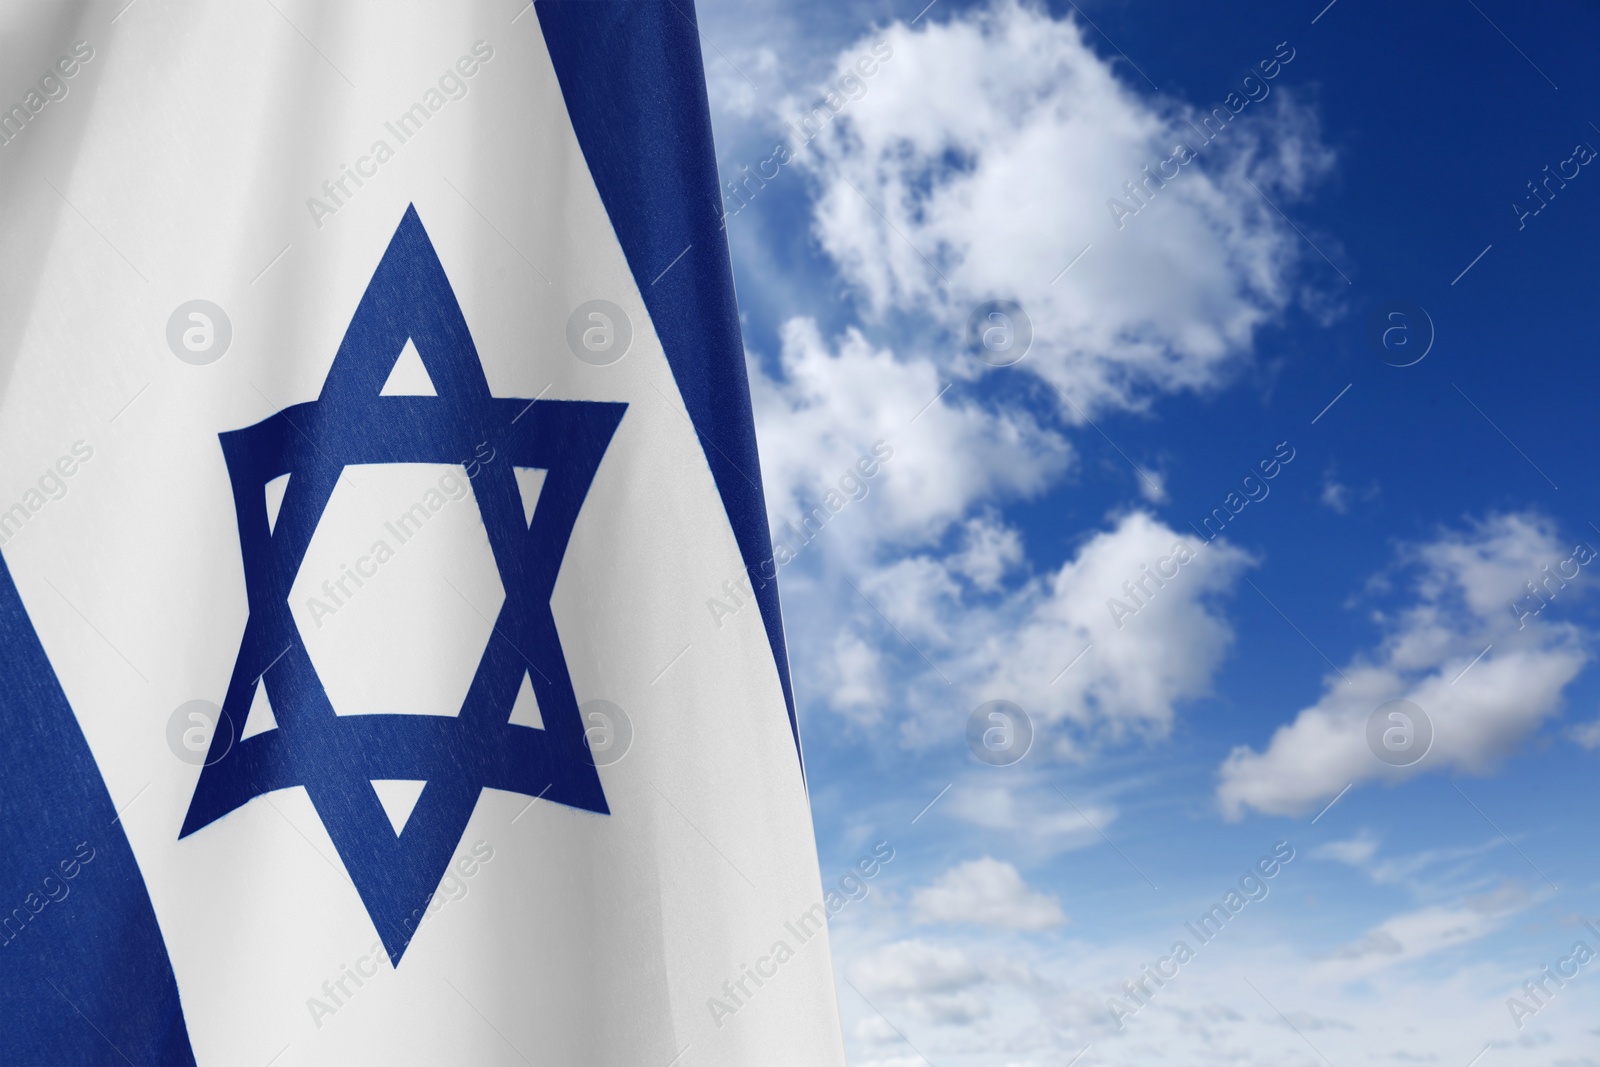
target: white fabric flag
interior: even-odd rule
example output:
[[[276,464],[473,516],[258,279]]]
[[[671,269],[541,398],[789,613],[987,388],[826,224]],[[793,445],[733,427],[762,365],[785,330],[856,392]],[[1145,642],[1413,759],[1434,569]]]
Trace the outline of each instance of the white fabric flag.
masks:
[[[0,635],[0,1012],[0,1063],[257,1064],[808,1065],[844,1063],[821,890],[787,670],[692,7],[688,1],[395,3],[8,3],[0,13]]]

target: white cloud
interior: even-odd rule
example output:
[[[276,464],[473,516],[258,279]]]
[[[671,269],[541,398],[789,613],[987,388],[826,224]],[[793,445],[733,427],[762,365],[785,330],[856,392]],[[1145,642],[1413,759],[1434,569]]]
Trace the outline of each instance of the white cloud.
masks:
[[[1480,939],[1503,927],[1508,920],[1528,906],[1529,895],[1514,886],[1498,892],[1468,899],[1458,903],[1430,905],[1391,917],[1366,931],[1360,938],[1337,949],[1314,969],[1314,980],[1334,986],[1369,977],[1374,973]]]
[[[1138,484],[1141,496],[1150,504],[1159,506],[1167,503],[1170,498],[1166,485],[1166,478],[1161,472],[1145,468],[1141,468]]]
[[[1595,719],[1587,722],[1573,725],[1568,732],[1573,741],[1588,750],[1600,749],[1600,719]]]
[[[760,44],[737,49],[732,54],[724,56],[707,56],[705,66],[708,94],[719,116],[726,119],[747,119],[763,112],[763,95],[779,83],[782,72],[780,57],[769,45]]]
[[[1508,840],[1495,834],[1487,834],[1484,840],[1477,844],[1442,846],[1400,855],[1380,856],[1380,840],[1365,828],[1352,837],[1327,843],[1312,850],[1311,855],[1315,858],[1341,863],[1361,871],[1375,884],[1403,886],[1420,899],[1435,900],[1446,894],[1464,895],[1470,890],[1481,889],[1483,882],[1473,861],[1506,846]]]
[[[1494,515],[1401,551],[1401,565],[1411,572],[1410,605],[1395,615],[1376,614],[1385,635],[1376,650],[1356,656],[1337,676],[1327,677],[1322,698],[1276,731],[1264,752],[1237,746],[1222,766],[1218,797],[1225,814],[1236,819],[1248,808],[1279,814],[1303,813],[1351,783],[1376,779],[1394,782],[1428,771],[1452,768],[1482,773],[1510,751],[1518,740],[1558,711],[1563,690],[1589,659],[1581,630],[1546,614],[1527,620],[1520,630],[1512,602],[1524,594],[1524,584],[1571,555],[1549,521],[1534,513]],[[1420,763],[1402,770],[1379,761],[1368,748],[1365,731],[1368,718],[1381,703],[1406,698],[1422,708],[1434,725],[1433,747]]]
[[[1063,802],[1060,796],[1045,783],[1025,774],[1010,776],[1017,780],[1010,784],[990,782],[974,777],[956,784],[949,799],[943,802],[944,812],[956,820],[986,832],[985,836],[992,839],[1002,832],[1007,841],[1041,858],[1063,851],[1095,844],[1100,840],[1097,834],[1115,822],[1119,813],[1113,805],[1084,801],[1076,810]]]
[[[880,709],[887,699],[887,686],[882,667],[882,656],[876,645],[849,631],[841,631],[835,635],[832,648],[831,664],[832,672],[831,700],[837,707],[851,709],[867,721],[875,723],[880,717]]]
[[[1364,867],[1376,854],[1379,842],[1373,836],[1363,833],[1353,838],[1330,842],[1314,848],[1311,852],[1312,857],[1331,860],[1357,867]]]
[[[1038,576],[1021,569],[1015,531],[986,516],[965,524],[959,551],[902,555],[830,581],[790,581],[785,587],[794,646],[817,668],[810,682],[835,707],[866,727],[881,723],[884,702],[900,711],[902,738],[913,747],[939,743],[963,730],[967,713],[989,699],[1018,703],[1032,720],[1042,754],[1075,755],[1104,743],[1163,738],[1172,725],[1178,703],[1204,696],[1232,640],[1232,630],[1217,604],[1254,560],[1221,538],[1208,544],[1193,535],[1181,535],[1145,512],[1134,511],[1092,535],[1054,572]],[[1020,571],[1021,577],[1002,589],[1000,576]]]
[[[768,504],[775,526],[800,521],[818,507],[855,496],[862,502],[844,505],[872,513],[861,538],[913,544],[937,538],[977,503],[1035,494],[1067,469],[1072,454],[1066,440],[1019,411],[993,412],[975,404],[957,405],[945,390],[951,382],[927,359],[899,360],[890,350],[874,347],[858,330],[849,330],[831,351],[812,319],[793,319],[781,329],[780,378],[771,377],[752,364],[751,383]],[[871,477],[862,477],[858,464],[865,457],[880,469]],[[876,457],[873,443],[884,442]]]
[[[1043,930],[1059,926],[1067,921],[1056,898],[1030,888],[1013,865],[987,856],[951,867],[930,886],[916,891],[911,901],[915,920],[924,923],[972,924],[1022,930]]]
[[[1170,728],[1176,702],[1203,696],[1232,639],[1231,628],[1212,602],[1230,589],[1253,560],[1245,552],[1220,540],[1207,543],[1192,535],[1181,535],[1147,513],[1135,511],[1121,517],[1112,528],[1095,533],[1053,575],[1033,581],[990,618],[971,618],[963,624],[964,666],[978,692],[1018,703],[1045,723],[1070,727],[1076,737],[1120,740],[1130,734],[1160,737]]]
[[[949,559],[950,569],[970,581],[974,588],[986,592],[999,590],[1003,578],[1024,561],[1024,550],[1018,531],[1004,525],[992,514],[968,520],[964,525],[962,550]]]
[[[1321,504],[1340,515],[1348,514],[1353,503],[1358,499],[1363,503],[1368,503],[1380,496],[1381,488],[1375,480],[1370,481],[1362,488],[1358,490],[1340,479],[1339,471],[1335,464],[1330,464],[1324,471],[1322,477],[1322,486],[1319,499]]]
[[[815,235],[875,312],[906,311],[959,333],[974,306],[995,296],[1017,299],[1033,321],[1034,348],[1021,365],[1065,390],[1081,408],[1142,407],[1154,392],[1207,388],[1221,381],[1246,352],[1256,328],[1275,317],[1290,301],[1289,269],[1300,254],[1299,239],[1250,183],[1282,205],[1302,194],[1331,164],[1311,114],[1291,101],[1287,66],[1263,102],[1251,104],[1119,230],[1107,203],[1146,167],[1157,168],[1182,140],[1198,146],[1192,107],[1131,91],[1093,51],[1077,23],[1007,0],[944,21],[926,20],[914,29],[898,22],[881,33],[894,52],[863,97],[850,102],[798,158],[821,183],[815,210]],[[1238,86],[1220,83],[1208,108]],[[1093,247],[1071,272],[1062,269],[1087,246]],[[841,51],[839,64],[854,60],[860,45]]]
[[[1348,513],[1350,493],[1349,487],[1337,481],[1331,472],[1324,475],[1324,482],[1320,498],[1322,504],[1337,513],[1342,515]]]
[[[989,1014],[988,1002],[981,990],[987,981],[986,974],[959,948],[918,939],[910,939],[890,944],[870,954],[851,967],[851,977],[867,994],[891,997],[919,1018],[932,1022],[953,1025],[967,1025]]]

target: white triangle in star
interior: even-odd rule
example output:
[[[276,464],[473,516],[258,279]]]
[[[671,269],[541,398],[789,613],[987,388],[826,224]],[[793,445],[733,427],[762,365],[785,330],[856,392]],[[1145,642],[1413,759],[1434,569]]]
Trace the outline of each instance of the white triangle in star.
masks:
[[[283,474],[267,482],[264,487],[265,499],[270,534],[275,528],[275,523],[280,510],[291,474]]]
[[[427,782],[416,780],[369,780],[398,838],[414,809]]]
[[[514,473],[523,505],[526,523],[531,527],[531,522],[547,473],[546,469],[523,467],[513,467]]]
[[[257,734],[276,729],[278,725],[275,718],[267,692],[266,684],[263,677],[257,684],[249,710],[238,739],[242,741]]]
[[[536,696],[532,687],[530,675],[525,671],[509,720],[510,724],[540,729],[544,727]]]
[[[403,349],[380,392],[380,396],[438,396],[435,387],[412,340],[408,338]]]

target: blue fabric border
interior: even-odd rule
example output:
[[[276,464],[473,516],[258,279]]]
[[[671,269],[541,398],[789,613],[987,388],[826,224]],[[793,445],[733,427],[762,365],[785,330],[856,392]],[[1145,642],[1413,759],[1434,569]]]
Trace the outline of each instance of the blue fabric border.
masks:
[[[692,0],[536,0],[536,11],[580,146],[647,307],[722,498],[756,596],[777,667],[798,752],[798,728],[776,583],[757,572],[772,556],[743,347],[725,233],[698,31]]]

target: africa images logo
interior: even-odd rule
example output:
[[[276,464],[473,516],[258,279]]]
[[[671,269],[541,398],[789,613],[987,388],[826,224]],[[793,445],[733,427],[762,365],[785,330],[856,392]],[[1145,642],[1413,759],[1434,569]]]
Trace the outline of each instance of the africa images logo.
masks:
[[[408,208],[366,288],[316,401],[291,406],[253,426],[219,434],[233,490],[250,611],[222,709],[230,720],[244,723],[259,686],[268,689],[276,726],[225,747],[221,731],[214,738],[179,836],[184,839],[264,793],[303,785],[343,862],[392,962],[397,965],[411,937],[404,920],[425,905],[439,884],[484,787],[507,790],[602,814],[610,813],[585,733],[549,601],[569,539],[597,469],[627,408],[621,403],[492,397],[471,334],[441,263],[414,207]],[[456,464],[487,440],[506,461],[486,466],[471,483],[505,596],[459,712],[455,715],[337,714],[289,609],[289,590],[344,467],[359,464]],[[436,387],[434,396],[379,395],[409,341]],[[373,781],[426,782],[400,831],[388,820]],[[509,722],[520,686],[532,684],[544,728]],[[536,506],[526,515],[516,471],[545,471]],[[275,523],[268,520],[266,486],[289,475]]]

